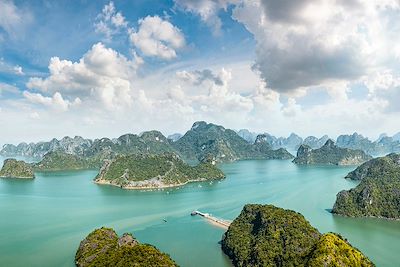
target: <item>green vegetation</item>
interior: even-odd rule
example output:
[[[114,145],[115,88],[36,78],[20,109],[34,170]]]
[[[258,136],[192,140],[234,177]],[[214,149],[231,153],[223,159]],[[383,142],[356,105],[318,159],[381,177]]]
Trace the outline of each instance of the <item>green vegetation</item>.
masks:
[[[322,235],[318,242],[313,248],[312,252],[307,258],[306,266],[337,266],[341,266],[345,267],[349,266],[356,267],[363,267],[374,266],[374,264],[358,250],[350,245],[350,244],[339,235],[334,233],[329,233]]]
[[[32,179],[34,178],[34,174],[33,172],[32,165],[25,162],[14,159],[5,159],[4,163],[0,172],[0,177],[5,178],[15,178]]]
[[[242,138],[234,131],[214,124],[203,122],[195,122],[192,127],[185,135],[175,142],[171,143],[174,147],[183,158],[191,161],[195,160],[202,161],[210,155],[218,162],[225,162],[246,159],[290,159],[294,157],[284,149],[280,149],[279,151],[273,150],[267,144],[260,147],[260,143],[250,144]]]
[[[367,162],[360,166],[355,170],[349,173],[346,178],[357,180],[361,180],[360,184],[351,190],[339,192],[332,212],[336,214],[353,217],[377,217],[393,219],[400,219],[400,155],[396,154],[390,154],[388,156],[374,159]]]
[[[40,171],[48,171],[69,170],[92,169],[99,168],[99,163],[95,160],[88,159],[58,151],[53,151],[55,152],[50,152],[45,155],[41,161],[37,163],[33,166],[35,170]]]
[[[374,266],[365,256],[336,234],[329,234],[321,235],[318,230],[311,226],[307,220],[299,213],[269,205],[249,204],[245,205],[240,215],[233,221],[228,230],[224,235],[221,243],[223,251],[231,258],[235,266],[323,266]],[[354,263],[354,265],[345,265],[348,263]]]
[[[121,237],[118,236],[113,229],[107,228],[101,228],[93,231],[81,242],[74,259],[77,267],[112,267],[135,266],[139,267],[156,266],[161,266],[166,267],[173,266],[177,266],[175,262],[166,254],[161,252],[153,246],[146,244],[141,244],[129,234],[125,234]]]
[[[294,163],[299,164],[319,164],[342,165],[357,165],[373,158],[361,150],[354,150],[346,148],[341,148],[335,145],[333,141],[329,139],[321,148],[312,150],[308,145],[301,145],[297,153],[297,157],[293,161]]]
[[[174,154],[167,153],[160,155],[140,155],[118,156],[113,160],[105,162],[98,175],[95,180],[96,182],[109,184],[127,188],[143,188],[164,187],[184,184],[193,181],[203,181],[208,180],[221,179],[225,177],[223,173],[212,162],[208,161],[203,162],[193,167],[183,162],[179,157]]]

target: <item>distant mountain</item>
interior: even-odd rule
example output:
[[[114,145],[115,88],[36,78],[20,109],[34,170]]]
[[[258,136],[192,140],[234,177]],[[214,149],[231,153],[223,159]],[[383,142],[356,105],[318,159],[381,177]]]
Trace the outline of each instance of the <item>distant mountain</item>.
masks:
[[[293,162],[297,164],[321,164],[344,165],[357,165],[371,159],[371,157],[361,150],[357,150],[345,148],[341,148],[335,145],[333,141],[330,138],[321,148],[317,149],[312,149],[306,145],[301,145],[297,152],[297,156]]]
[[[175,133],[170,135],[167,137],[167,139],[173,141],[171,142],[175,142],[180,139],[183,135],[179,133]]]
[[[233,161],[243,159],[272,159],[283,158],[287,159],[293,157],[286,151],[282,158],[282,151],[275,151],[271,149],[267,151],[260,151],[255,144],[250,144],[242,138],[234,131],[214,124],[201,121],[193,124],[192,128],[181,138],[172,144],[181,156],[187,160],[196,160],[201,161],[211,155],[215,160],[220,162]]]
[[[291,133],[289,137],[285,138],[286,137],[280,137],[278,138],[274,136],[267,134],[266,133],[268,143],[271,145],[272,149],[275,149],[284,148],[290,151],[296,151],[301,144],[303,143],[303,139],[295,133]]]
[[[271,205],[247,204],[244,207],[239,216],[233,221],[224,235],[221,244],[222,249],[227,256],[231,259],[234,266],[301,266],[305,267],[326,266],[358,266],[371,267],[375,265],[364,255],[359,250],[355,248],[345,239],[339,235],[334,233],[322,234],[307,221],[304,216],[297,212],[276,207]]]
[[[79,155],[83,156],[85,150],[91,147],[93,141],[77,136],[73,138],[69,137],[65,137],[60,140],[54,139],[48,142],[31,143],[29,144],[25,143],[21,143],[16,146],[11,144],[7,144],[3,146],[2,150],[0,151],[0,155],[5,156],[22,156],[27,157],[40,158],[50,151],[54,151],[59,150],[71,154]]]
[[[258,134],[254,132],[250,132],[250,131],[246,129],[242,129],[238,131],[237,134],[249,143],[253,144],[254,143],[256,139]]]
[[[373,159],[363,164],[353,171],[348,174],[345,178],[362,181],[354,188],[349,190],[344,190],[338,193],[336,201],[333,208],[333,213],[353,217],[380,217],[392,219],[400,219],[400,155],[394,153],[387,156]]]
[[[328,141],[329,137],[326,135],[325,135],[320,138],[318,138],[314,136],[309,136],[306,138],[304,140],[302,144],[306,145],[312,148],[312,149],[316,149],[321,147]]]
[[[394,141],[400,141],[400,132],[396,134],[392,137]]]
[[[400,141],[397,141],[393,138],[389,137],[384,134],[379,137],[377,141],[373,142],[367,138],[357,133],[350,135],[340,135],[337,139],[337,146],[345,148],[358,149],[362,150],[368,154],[375,156],[385,155],[391,153],[400,153]]]

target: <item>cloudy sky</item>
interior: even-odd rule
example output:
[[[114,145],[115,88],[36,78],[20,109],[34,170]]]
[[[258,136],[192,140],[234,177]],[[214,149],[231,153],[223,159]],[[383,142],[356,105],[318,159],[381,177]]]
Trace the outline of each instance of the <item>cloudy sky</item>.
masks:
[[[55,137],[80,135],[91,138],[106,136],[115,137],[128,132],[138,133],[145,130],[158,129],[167,135],[176,132],[184,132],[197,120],[209,121],[235,129],[246,128],[254,131],[286,136],[293,131],[303,136],[328,134],[332,136],[356,131],[373,138],[385,131],[390,135],[400,131],[400,11],[400,0],[176,0],[68,1],[40,1],[0,0],[0,143],[46,140]]]

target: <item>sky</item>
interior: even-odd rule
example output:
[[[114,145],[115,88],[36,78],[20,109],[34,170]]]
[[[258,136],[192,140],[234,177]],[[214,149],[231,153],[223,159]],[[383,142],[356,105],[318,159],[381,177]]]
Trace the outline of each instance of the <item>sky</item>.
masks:
[[[234,129],[245,128],[255,132],[266,132],[279,136],[288,136],[292,131],[302,136],[327,134],[333,136],[358,132],[375,139],[381,132],[391,135],[400,132],[400,0],[181,0],[126,0],[116,1],[64,0],[44,1],[0,0],[0,144],[36,141],[79,135],[87,138],[112,137],[156,129],[167,135],[177,132],[185,133],[195,121],[203,120]]]

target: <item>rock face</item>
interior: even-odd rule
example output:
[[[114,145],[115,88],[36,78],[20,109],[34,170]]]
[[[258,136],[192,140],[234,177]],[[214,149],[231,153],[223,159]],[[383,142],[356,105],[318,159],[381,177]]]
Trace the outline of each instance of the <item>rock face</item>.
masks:
[[[374,266],[363,254],[353,247],[339,236],[331,233],[323,235],[316,229],[310,225],[308,221],[300,214],[290,210],[286,210],[269,205],[263,205],[250,204],[245,205],[241,213],[232,223],[221,241],[222,249],[232,260],[234,266],[305,266],[309,267],[320,266]]]
[[[130,234],[124,234],[120,239],[113,229],[107,228],[101,228],[93,231],[81,242],[75,256],[75,260],[76,266],[81,267],[132,266],[144,267],[151,266],[177,266],[175,262],[166,254],[161,252],[156,248],[150,245],[145,244],[141,244]]]
[[[160,188],[178,186],[190,182],[216,180],[226,177],[214,164],[212,160],[203,162],[193,167],[185,163],[177,156],[173,154],[164,154],[162,155],[139,155],[119,156],[110,161],[106,161],[95,179],[95,183],[112,185],[127,189],[137,189]]]
[[[325,135],[320,138],[318,138],[313,136],[309,136],[303,140],[303,145],[306,145],[313,149],[316,149],[322,147],[329,139],[330,138],[326,135]]]
[[[31,179],[35,178],[33,170],[32,165],[15,159],[5,159],[4,163],[0,172],[0,177],[3,178],[16,178],[27,179]]]
[[[237,134],[249,143],[252,144],[254,143],[258,135],[258,134],[254,132],[250,132],[250,131],[246,129],[242,129],[238,131]]]
[[[175,142],[180,139],[183,135],[179,133],[174,133],[176,134],[169,135],[167,138],[167,139],[173,141],[171,142]]]
[[[373,142],[367,138],[357,133],[353,133],[352,135],[342,135],[337,138],[337,144],[339,147],[362,150],[366,153],[375,156],[385,155],[391,153],[400,153],[400,144],[399,140],[396,140],[396,136],[392,137],[382,136],[377,140]]]
[[[348,174],[346,178],[357,180],[361,180],[360,184],[348,191],[345,190],[338,193],[332,212],[336,214],[354,217],[376,217],[392,219],[400,219],[400,154],[391,154],[387,156],[373,159],[363,164],[353,171]]]
[[[306,145],[301,145],[297,153],[297,157],[292,161],[297,164],[318,164],[341,165],[357,165],[371,159],[372,157],[364,153],[363,151],[337,147],[330,138],[321,148],[317,149],[312,149]]]

